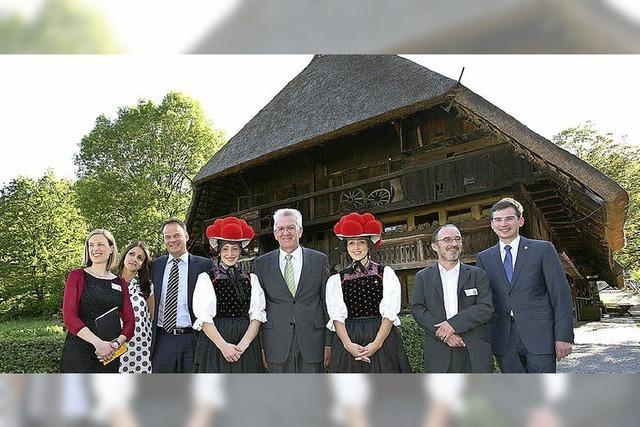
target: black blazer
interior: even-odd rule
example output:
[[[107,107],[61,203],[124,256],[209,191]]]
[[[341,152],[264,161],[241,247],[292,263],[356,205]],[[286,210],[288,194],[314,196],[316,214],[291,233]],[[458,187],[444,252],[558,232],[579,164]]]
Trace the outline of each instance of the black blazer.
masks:
[[[437,329],[434,325],[446,320],[464,340],[471,363],[472,372],[492,372],[492,353],[487,334],[487,324],[493,312],[493,307],[488,275],[481,269],[461,263],[458,284],[458,314],[447,320],[445,311],[442,285],[438,263],[417,272],[413,289],[412,308],[412,314],[419,325],[425,329],[424,356],[424,373],[446,373],[449,366],[451,354],[451,348],[434,335]],[[477,290],[477,295],[467,295],[464,290],[474,293],[473,289]]]
[[[206,258],[189,254],[187,286],[187,301],[192,324],[195,322],[196,318],[193,312],[193,295],[198,275],[203,272],[206,272],[213,268],[213,263],[211,259]],[[155,309],[153,325],[153,335],[151,352],[155,351],[155,341],[157,329],[158,312],[161,300],[163,285],[164,274],[169,255],[167,254],[153,260],[151,266],[151,279],[154,286],[155,302]]]

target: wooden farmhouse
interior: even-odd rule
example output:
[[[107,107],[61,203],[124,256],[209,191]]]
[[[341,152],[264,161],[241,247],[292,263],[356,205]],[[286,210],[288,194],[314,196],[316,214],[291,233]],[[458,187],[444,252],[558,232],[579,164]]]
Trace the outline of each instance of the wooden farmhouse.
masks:
[[[629,196],[618,184],[573,155],[560,148],[454,80],[398,56],[318,55],[292,80],[203,167],[195,179],[193,197],[187,218],[191,252],[208,254],[208,245],[203,231],[218,217],[236,215],[248,220],[258,235],[251,255],[261,254],[278,247],[272,233],[272,213],[279,207],[299,208],[304,218],[302,244],[328,254],[332,268],[338,269],[347,262],[331,229],[339,217],[350,211],[371,212],[384,223],[383,244],[374,257],[397,271],[403,285],[403,306],[409,305],[415,273],[436,260],[430,246],[431,235],[438,224],[453,223],[460,227],[464,241],[464,262],[474,263],[476,253],[498,242],[490,226],[490,206],[502,197],[511,196],[522,202],[525,207],[523,236],[553,241],[564,264],[572,286],[576,314],[579,318],[584,306],[598,302],[595,281],[603,280],[616,287],[622,284],[622,270],[611,255],[624,246],[624,228]]]

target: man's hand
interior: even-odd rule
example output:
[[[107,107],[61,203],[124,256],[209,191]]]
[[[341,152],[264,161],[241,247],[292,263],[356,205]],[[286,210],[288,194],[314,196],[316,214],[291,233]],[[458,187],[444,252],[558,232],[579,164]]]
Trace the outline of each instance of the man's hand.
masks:
[[[433,325],[437,328],[436,334],[435,332],[436,337],[443,341],[445,341],[452,335],[456,332],[452,326],[446,321]]]
[[[324,347],[324,353],[323,364],[324,368],[327,368],[328,364],[329,365],[331,353],[331,347]]]
[[[569,355],[572,351],[572,344],[567,342],[561,341],[555,341],[555,350],[557,362]]]
[[[466,347],[466,345],[463,340],[462,337],[456,334],[451,334],[445,341],[445,343],[451,347]]]

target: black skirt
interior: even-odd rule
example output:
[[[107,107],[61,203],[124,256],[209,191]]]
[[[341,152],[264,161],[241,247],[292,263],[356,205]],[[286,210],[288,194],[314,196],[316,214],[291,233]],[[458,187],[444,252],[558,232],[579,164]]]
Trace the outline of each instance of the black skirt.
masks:
[[[262,361],[261,349],[258,336],[256,336],[237,362],[227,362],[221,352],[203,331],[199,335],[194,363],[194,373],[260,373],[264,372]],[[239,343],[248,329],[250,322],[249,317],[233,317],[219,318],[215,317],[214,323],[218,331],[225,340],[230,343],[235,344]]]
[[[400,332],[393,325],[391,331],[381,347],[371,358],[371,363],[356,360],[344,347],[339,337],[335,335],[331,354],[330,369],[332,373],[411,373],[411,368],[403,347]],[[382,317],[370,317],[366,318],[346,319],[345,324],[348,334],[352,342],[364,346],[374,341],[382,322]]]

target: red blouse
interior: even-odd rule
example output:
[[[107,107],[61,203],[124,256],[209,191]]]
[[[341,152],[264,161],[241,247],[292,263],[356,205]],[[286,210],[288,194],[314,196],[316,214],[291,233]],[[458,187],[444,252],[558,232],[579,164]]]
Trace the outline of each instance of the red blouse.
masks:
[[[84,285],[84,269],[77,269],[71,271],[68,276],[65,287],[63,299],[63,316],[64,324],[71,333],[75,335],[86,326],[78,316],[80,301]],[[122,285],[123,303],[122,309],[120,313],[123,323],[121,334],[125,336],[128,342],[132,338],[135,326],[135,319],[133,310],[130,299],[128,287],[122,279],[120,279]]]

